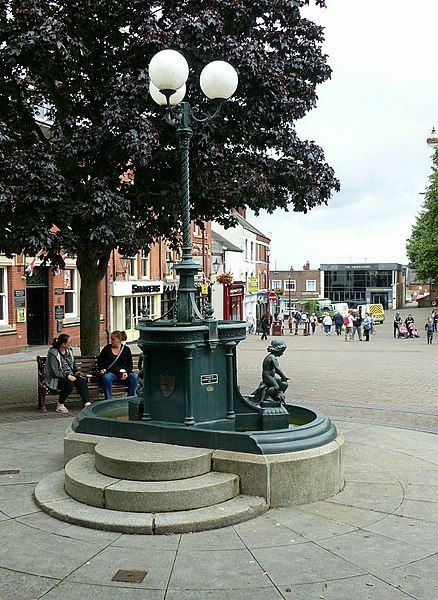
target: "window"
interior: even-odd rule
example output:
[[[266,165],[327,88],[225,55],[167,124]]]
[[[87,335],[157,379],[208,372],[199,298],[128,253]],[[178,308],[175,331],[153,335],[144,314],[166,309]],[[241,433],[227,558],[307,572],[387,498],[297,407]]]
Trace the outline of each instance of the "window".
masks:
[[[289,279],[285,279],[287,280],[284,280],[284,287],[285,291],[296,291],[296,280]]]
[[[6,268],[0,268],[0,325],[6,325],[8,322],[7,297],[7,275]]]
[[[73,317],[77,316],[77,273],[75,269],[65,269],[64,274],[65,302],[65,317]]]
[[[249,240],[245,239],[245,260],[249,259],[248,258],[248,241]]]
[[[250,250],[251,248],[250,253],[251,251],[250,256],[250,260],[253,261],[254,259],[254,244],[251,240]]]
[[[316,292],[316,280],[306,280],[306,291],[311,292]]]
[[[126,272],[128,276],[129,279],[133,280],[137,279],[137,264],[136,257],[124,257],[125,262],[126,266]]]
[[[141,278],[144,279],[149,279],[150,277],[150,271],[149,252],[149,248],[142,248],[141,253]]]
[[[281,284],[281,280],[272,280],[272,289],[281,289],[282,285]]]

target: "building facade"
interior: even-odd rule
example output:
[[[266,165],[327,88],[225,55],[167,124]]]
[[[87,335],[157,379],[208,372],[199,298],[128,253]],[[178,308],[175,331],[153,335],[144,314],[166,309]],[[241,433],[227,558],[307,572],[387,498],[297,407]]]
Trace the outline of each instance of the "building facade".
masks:
[[[213,223],[212,227],[214,232],[240,250],[240,252],[226,252],[226,261],[223,265],[223,270],[218,275],[225,273],[232,275],[232,283],[222,283],[223,313],[216,316],[229,320],[245,320],[250,314],[257,318],[267,307],[267,295],[269,275],[269,249],[270,239],[245,219],[245,209],[241,209],[235,213],[236,225],[228,229],[217,223]]]
[[[57,271],[43,264],[43,253],[38,257],[27,257],[22,254],[9,259],[0,253],[0,354],[23,351],[29,346],[48,346],[60,331],[70,334],[75,345],[79,345],[80,329],[80,297],[81,281],[75,258],[64,257],[66,269]],[[139,337],[136,327],[143,311],[147,310],[151,318],[173,318],[175,314],[178,281],[173,266],[179,260],[180,252],[163,239],[129,257],[121,256],[116,249],[111,254],[106,274],[100,284],[99,302],[100,316],[100,345],[107,343],[110,332],[117,329],[126,331],[128,341],[134,341]],[[194,260],[200,263],[200,271],[196,279],[197,302],[200,307],[211,294],[208,276],[211,266],[211,234],[210,223],[201,228],[192,224],[192,246],[194,250]]]
[[[320,269],[323,274],[323,287],[321,291],[324,297],[330,298],[334,302],[347,302],[351,308],[360,304],[375,303],[381,303],[385,309],[396,309],[403,306],[405,299],[405,269],[400,263],[387,263],[351,264],[321,264]]]
[[[319,269],[311,269],[308,261],[303,266],[303,270],[294,270],[284,271],[278,270],[270,272],[270,287],[277,295],[277,300],[271,310],[285,318],[289,317],[290,313],[295,311],[297,303],[313,298],[317,298],[321,297],[321,273]]]

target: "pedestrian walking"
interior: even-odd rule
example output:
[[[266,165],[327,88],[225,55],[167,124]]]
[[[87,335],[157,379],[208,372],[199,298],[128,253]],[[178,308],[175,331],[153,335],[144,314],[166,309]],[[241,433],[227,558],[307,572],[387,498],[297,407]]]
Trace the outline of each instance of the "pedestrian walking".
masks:
[[[351,310],[343,319],[343,324],[345,327],[345,341],[352,341],[352,336],[354,320]]]
[[[331,331],[332,323],[333,323],[332,319],[328,313],[325,313],[322,322],[324,329],[324,333],[327,335],[331,335]]]
[[[399,312],[396,312],[394,317],[393,324],[393,334],[394,338],[398,339],[400,337],[400,333],[399,328],[403,320]]]
[[[318,324],[318,319],[315,313],[312,313],[312,314],[310,318],[311,331],[312,335],[315,335],[316,328]]]
[[[370,332],[372,332],[373,328],[373,321],[371,317],[369,312],[367,312],[364,319],[363,320],[363,332],[365,337],[365,341],[370,341]]]
[[[268,340],[267,336],[270,326],[270,317],[268,313],[264,313],[261,318],[260,323],[260,329],[262,333],[261,338],[261,340]]]
[[[359,341],[362,341],[362,321],[363,321],[359,313],[358,312],[353,315],[353,324],[352,339],[354,340],[356,332],[358,336]]]
[[[342,335],[343,318],[344,318],[340,311],[337,311],[333,319],[335,326],[336,335],[338,336]]]
[[[432,312],[432,316],[434,328],[435,333],[436,332],[438,332],[438,308],[436,307],[435,307]]]
[[[255,327],[255,320],[253,315],[251,314],[253,313],[248,313],[246,320],[247,326],[247,331],[250,335],[254,333]]]
[[[415,322],[414,318],[410,312],[405,319],[405,324],[408,331],[408,337],[413,338],[414,336],[414,332]]]
[[[426,334],[427,340],[427,344],[431,344],[433,343],[434,325],[434,321],[432,317],[429,317],[425,325]]]

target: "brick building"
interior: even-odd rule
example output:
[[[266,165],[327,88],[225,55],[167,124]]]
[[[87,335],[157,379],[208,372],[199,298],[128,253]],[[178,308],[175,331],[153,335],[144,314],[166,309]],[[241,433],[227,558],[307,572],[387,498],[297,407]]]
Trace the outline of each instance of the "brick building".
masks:
[[[275,304],[274,309],[275,312],[288,318],[290,310],[294,311],[296,307],[296,303],[311,298],[317,298],[321,296],[321,271],[318,269],[311,269],[308,260],[303,266],[303,270],[296,270],[292,267],[289,271],[280,270],[270,271],[270,289],[276,292],[278,298]]]
[[[52,339],[61,331],[69,334],[78,345],[80,332],[80,278],[75,258],[65,257],[66,269],[56,273],[48,266],[42,266],[42,256],[36,258],[17,255],[10,259],[0,254],[0,354],[18,352],[34,345],[50,345]],[[148,309],[152,318],[164,316],[173,317],[178,283],[173,266],[180,256],[163,238],[149,248],[143,249],[130,257],[121,256],[116,249],[111,254],[107,272],[100,285],[100,341],[102,345],[106,343],[110,332],[115,329],[126,330],[129,341],[134,341],[138,336],[135,328],[142,309]],[[192,245],[194,253],[194,260],[200,263],[200,271],[196,282],[198,299],[201,303],[201,284],[209,281],[211,262],[211,226],[207,222],[203,228],[192,224]]]

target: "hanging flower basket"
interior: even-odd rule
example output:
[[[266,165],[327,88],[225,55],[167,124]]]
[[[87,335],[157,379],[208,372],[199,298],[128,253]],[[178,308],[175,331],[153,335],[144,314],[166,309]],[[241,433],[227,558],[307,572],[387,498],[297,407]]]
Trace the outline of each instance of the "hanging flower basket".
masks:
[[[217,281],[218,282],[222,284],[230,284],[233,282],[233,278],[231,274],[229,273],[224,273],[219,275],[218,275],[216,279]]]

